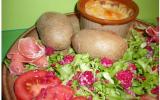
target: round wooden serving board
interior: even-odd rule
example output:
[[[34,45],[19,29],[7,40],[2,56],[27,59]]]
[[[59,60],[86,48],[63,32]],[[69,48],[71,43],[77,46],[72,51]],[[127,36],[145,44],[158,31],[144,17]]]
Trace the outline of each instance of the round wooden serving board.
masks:
[[[5,100],[16,100],[16,98],[14,94],[14,89],[13,89],[15,78],[16,80],[16,76],[11,75],[8,69],[4,63],[2,63],[2,99]],[[11,47],[10,50],[13,49],[15,49],[15,45],[18,41],[20,38],[27,37],[33,37],[37,39],[39,39],[35,26],[33,26],[20,36]],[[76,32],[80,30],[79,19],[78,15],[79,16],[80,15],[73,13],[69,13],[71,14],[66,14],[69,18],[73,26],[74,30],[74,32]],[[141,25],[145,27],[150,26],[150,24],[148,24],[139,20],[136,20],[134,24],[134,26]]]

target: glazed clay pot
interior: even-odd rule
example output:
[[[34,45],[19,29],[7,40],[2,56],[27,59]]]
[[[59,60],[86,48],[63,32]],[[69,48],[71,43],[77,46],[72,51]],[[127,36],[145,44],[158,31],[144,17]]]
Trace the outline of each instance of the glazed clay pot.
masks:
[[[130,27],[132,26],[133,22],[134,21],[129,22],[125,24],[115,25],[105,25],[94,22],[87,19],[81,16],[80,19],[80,23],[81,29],[93,29],[106,31],[110,30],[108,31],[112,31],[116,33],[122,37],[126,38],[124,37],[126,37]]]
[[[88,0],[79,0],[78,5],[77,3],[77,8],[80,14],[80,25],[81,29],[93,29],[107,31],[112,31],[124,38],[126,38],[130,27],[131,27],[135,20],[139,12],[139,9],[137,5],[131,0],[114,0],[112,1],[117,1],[125,5],[131,9],[133,10],[133,14],[131,16],[124,19],[118,20],[110,20],[97,18],[93,16],[89,15],[85,12],[85,6],[86,2],[90,1]]]

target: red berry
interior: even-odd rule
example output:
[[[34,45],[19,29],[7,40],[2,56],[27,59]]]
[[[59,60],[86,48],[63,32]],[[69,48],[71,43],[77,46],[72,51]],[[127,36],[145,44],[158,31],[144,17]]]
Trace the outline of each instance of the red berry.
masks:
[[[140,79],[144,81],[146,80],[146,77],[144,76],[140,76]]]
[[[123,70],[125,71],[121,71],[116,74],[116,78],[121,82],[122,87],[126,89],[132,86],[133,73],[129,70]]]
[[[55,64],[51,64],[51,67],[55,67],[57,65]]]
[[[48,57],[49,56],[54,53],[54,49],[50,47],[46,47],[45,49],[45,53]]]
[[[141,75],[137,75],[136,78],[137,80],[142,81],[140,80],[145,81],[146,79],[146,77]]]
[[[152,38],[151,37],[147,37],[146,39],[147,45],[150,45],[151,41],[152,43]]]
[[[90,71],[85,71],[85,72],[80,74],[79,78],[78,82],[79,80],[80,85],[84,86],[91,85],[93,84],[95,80],[92,72]]]
[[[97,74],[101,71],[98,70],[96,70],[96,74]]]
[[[129,89],[125,89],[125,91],[129,94],[133,96],[135,96],[135,93]]]
[[[101,64],[106,67],[108,67],[112,66],[113,62],[113,61],[109,59],[104,57],[104,58],[101,59]]]
[[[152,95],[153,94],[157,94],[158,96],[159,92],[159,86],[157,86],[151,90]]]
[[[153,51],[152,47],[148,45],[149,46],[144,47],[146,48],[148,52],[147,57],[152,57],[153,55]]]
[[[70,80],[69,80],[66,85],[68,86],[72,86],[72,82],[74,81]]]
[[[64,59],[60,61],[59,64],[63,65],[71,63],[74,59],[74,56],[70,55],[67,55],[63,58]]]
[[[147,45],[145,48],[150,52],[154,51],[153,50],[151,46]]]
[[[133,71],[137,69],[136,65],[132,63],[129,63],[129,70]]]

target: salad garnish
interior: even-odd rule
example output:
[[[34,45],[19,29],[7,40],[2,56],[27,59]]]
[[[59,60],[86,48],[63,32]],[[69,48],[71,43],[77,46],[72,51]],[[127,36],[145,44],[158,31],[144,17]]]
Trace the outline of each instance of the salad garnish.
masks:
[[[159,65],[159,61],[157,60],[159,57],[159,49],[157,40],[153,40],[154,36],[148,35],[149,30],[145,30],[147,34],[140,34],[137,30],[132,29],[129,34],[132,34],[128,40],[128,48],[123,57],[117,61],[114,62],[107,58],[93,58],[86,54],[76,54],[72,48],[68,49],[67,54],[62,52],[57,52],[52,48],[46,47],[46,53],[48,61],[48,66],[42,69],[50,72],[46,78],[53,76],[59,78],[62,82],[60,86],[66,89],[65,87],[69,88],[76,93],[71,93],[70,98],[75,98],[72,100],[80,100],[76,98],[82,98],[90,100],[104,100],[109,99],[114,100],[135,99],[139,99],[145,95],[149,95],[153,97],[158,97],[159,91],[159,84],[158,79],[159,71],[158,73]],[[27,63],[25,66],[25,70],[28,71],[38,69],[35,65],[31,63]],[[46,94],[50,91],[54,90],[54,88],[46,88],[41,90],[40,94],[45,95],[44,90]],[[7,66],[8,65],[13,62],[11,61],[6,60],[5,62]],[[9,69],[14,68],[10,65]],[[152,38],[152,40],[148,39]],[[157,32],[156,35],[157,37]]]

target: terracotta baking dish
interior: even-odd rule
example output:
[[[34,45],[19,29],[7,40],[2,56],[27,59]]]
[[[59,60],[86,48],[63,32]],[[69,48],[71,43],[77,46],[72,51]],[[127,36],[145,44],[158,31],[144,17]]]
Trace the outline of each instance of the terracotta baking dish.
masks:
[[[114,1],[112,2],[117,1],[125,5],[129,8],[133,10],[133,14],[131,16],[124,19],[118,20],[113,20],[101,19],[90,15],[86,13],[85,8],[85,4],[90,0],[79,0],[77,4],[77,8],[81,16],[80,21],[81,30],[82,29],[86,28],[91,29],[104,30],[110,30],[118,34],[123,37],[126,37],[127,34],[129,29],[132,25],[132,24],[135,20],[139,12],[139,9],[136,3],[131,0],[111,0]],[[108,0],[103,0],[106,1]]]
[[[111,25],[117,24],[115,25],[119,24],[123,24],[129,22],[133,20],[135,20],[135,19],[137,16],[139,12],[138,6],[131,0],[114,0],[112,1],[117,1],[123,4],[128,5],[126,6],[132,9],[133,9],[134,12],[133,15],[125,19],[119,20],[114,20],[100,19],[93,16],[89,15],[85,12],[85,6],[86,2],[90,1],[88,0],[79,0],[79,2],[77,4],[78,11],[79,11],[81,15],[90,20],[101,24],[104,25],[108,24]]]

